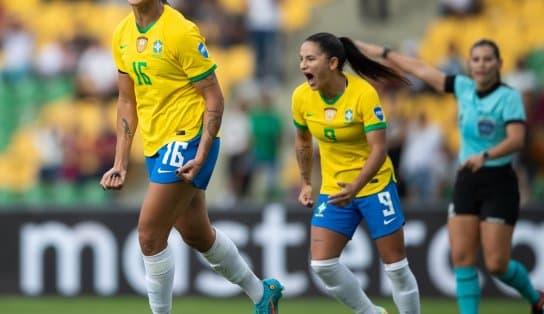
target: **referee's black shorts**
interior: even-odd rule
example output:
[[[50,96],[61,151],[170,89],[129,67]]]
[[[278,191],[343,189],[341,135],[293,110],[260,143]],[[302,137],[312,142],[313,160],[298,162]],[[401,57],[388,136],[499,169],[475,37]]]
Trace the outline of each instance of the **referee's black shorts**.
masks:
[[[463,169],[458,171],[454,187],[453,196],[453,203],[449,209],[449,216],[466,214],[479,216],[482,221],[486,221],[511,225],[515,225],[519,215],[519,202],[520,200],[517,177],[511,165],[494,167],[484,167],[473,173],[470,169]]]

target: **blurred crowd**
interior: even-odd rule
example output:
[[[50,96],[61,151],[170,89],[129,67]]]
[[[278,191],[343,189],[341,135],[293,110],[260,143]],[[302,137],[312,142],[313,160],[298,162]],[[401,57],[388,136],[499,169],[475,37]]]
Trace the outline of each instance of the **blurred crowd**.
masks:
[[[31,140],[24,144],[25,150],[35,152],[37,165],[20,165],[25,169],[31,168],[33,180],[26,184],[0,178],[0,201],[27,201],[72,204],[80,202],[90,194],[94,196],[93,202],[108,202],[109,198],[94,190],[103,172],[111,166],[115,151],[115,103],[117,92],[117,73],[108,42],[99,34],[90,32],[88,25],[77,25],[69,35],[63,34],[44,41],[18,12],[9,11],[5,3],[0,2],[0,118],[2,123],[0,130],[0,157],[15,159],[13,163],[17,164],[17,154],[13,153],[18,131],[26,128],[31,130]],[[279,86],[281,72],[278,56],[282,43],[280,28],[280,0],[246,0],[238,10],[226,10],[218,0],[170,0],[169,4],[197,24],[206,38],[208,46],[227,49],[236,45],[247,45],[254,53],[253,75],[247,79],[256,81],[256,85]],[[238,140],[246,138],[247,142],[232,143],[226,131],[224,150],[230,165],[227,174],[231,183],[244,176],[243,182],[233,184],[233,194],[244,198],[256,172],[264,171],[271,186],[276,185],[278,152],[280,146],[278,136],[282,131],[281,120],[274,111],[273,96],[263,90],[260,104],[248,103],[244,112],[248,119],[247,127],[234,132],[248,132],[247,136],[239,136]],[[131,12],[126,1],[49,1],[41,0],[40,4],[88,2],[93,3],[117,2]],[[232,128],[230,121],[236,110],[243,110],[242,100],[236,99],[233,110],[228,110],[224,129]],[[277,189],[270,187],[265,193],[269,196],[277,193]],[[141,162],[143,156],[135,154],[135,162]],[[245,149],[246,157],[241,154],[240,149]]]
[[[14,134],[19,129],[27,127],[31,130],[30,150],[38,156],[34,161],[31,183],[13,189],[22,201],[81,203],[82,199],[102,203],[111,201],[110,195],[99,190],[98,179],[112,164],[115,146],[115,124],[116,70],[109,47],[103,40],[86,32],[84,26],[77,28],[71,37],[59,37],[47,42],[38,42],[34,34],[17,15],[11,15],[0,3],[0,157],[9,153],[17,138]],[[251,78],[230,90],[222,128],[222,166],[216,179],[224,207],[231,207],[241,202],[296,201],[300,184],[292,147],[293,128],[288,106],[284,103],[293,88],[285,84],[285,70],[280,59],[285,34],[281,28],[280,0],[246,0],[243,10],[224,10],[217,0],[169,0],[170,4],[198,24],[210,45],[227,48],[233,45],[246,45],[252,49],[254,63]],[[376,85],[387,113],[389,153],[396,168],[401,196],[410,205],[445,201],[449,196],[457,163],[455,130],[449,125],[455,125],[455,106],[451,99],[439,98],[422,82],[410,77],[410,87]],[[528,119],[529,136],[526,147],[516,158],[515,168],[519,175],[524,204],[544,201],[544,92],[535,72],[529,65],[528,56],[519,56],[513,69],[503,74],[503,81],[523,92]],[[439,66],[449,74],[466,73],[464,56],[455,42],[450,42]],[[454,2],[474,4],[470,1],[443,1],[443,10],[436,15],[464,14]],[[416,41],[404,41],[397,47],[405,53],[417,55],[420,48]],[[482,3],[466,6],[468,15],[480,14]],[[143,162],[142,152],[136,151],[132,162]],[[0,191],[10,191],[11,187],[0,180]],[[438,122],[436,112],[444,113],[447,117]],[[417,104],[431,101],[436,109]],[[126,5],[126,0],[116,0],[122,5]]]

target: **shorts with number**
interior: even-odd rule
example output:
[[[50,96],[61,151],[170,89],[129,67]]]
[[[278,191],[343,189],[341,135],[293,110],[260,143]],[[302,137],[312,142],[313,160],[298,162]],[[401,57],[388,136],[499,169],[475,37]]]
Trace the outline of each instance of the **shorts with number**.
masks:
[[[200,137],[187,142],[172,142],[165,145],[154,155],[150,157],[146,157],[146,165],[149,176],[151,182],[158,183],[172,183],[182,181],[182,179],[176,175],[176,170],[189,161],[195,158],[200,141]],[[205,162],[200,170],[196,175],[192,183],[196,188],[204,190],[206,189],[214,169],[218,156],[220,143],[220,139],[216,138],[213,142]]]
[[[515,225],[519,215],[520,199],[517,177],[513,169],[509,164],[505,166],[489,167],[484,167],[475,172],[468,169],[463,169],[458,172],[454,187],[453,196],[453,204],[450,205],[449,212],[449,217],[462,214],[478,216],[483,221]]]
[[[351,239],[355,231],[363,218],[366,222],[372,239],[376,239],[385,236],[394,232],[401,228],[404,223],[404,218],[400,204],[400,200],[395,183],[391,182],[380,192],[367,196],[356,198],[344,207],[340,207],[327,203],[329,195],[321,194],[314,210],[311,222],[312,226],[325,228],[342,234]]]

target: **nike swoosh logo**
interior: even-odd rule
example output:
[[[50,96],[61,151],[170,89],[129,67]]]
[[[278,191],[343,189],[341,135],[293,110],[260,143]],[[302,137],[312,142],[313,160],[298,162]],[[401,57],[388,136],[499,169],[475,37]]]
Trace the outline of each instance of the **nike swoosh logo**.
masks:
[[[311,117],[315,114],[310,113],[306,113],[306,117]]]
[[[126,48],[127,44],[122,44],[121,46],[120,44],[120,49],[122,49]]]
[[[389,224],[395,220],[396,220],[396,217],[393,218],[388,220],[384,220],[384,225],[388,225]]]
[[[158,168],[157,171],[159,174],[168,173],[175,172],[172,170],[164,170],[160,168]]]

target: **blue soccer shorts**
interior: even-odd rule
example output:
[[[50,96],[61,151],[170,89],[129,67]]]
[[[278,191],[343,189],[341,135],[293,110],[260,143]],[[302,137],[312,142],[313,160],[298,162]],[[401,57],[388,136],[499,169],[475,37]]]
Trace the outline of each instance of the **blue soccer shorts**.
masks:
[[[172,142],[165,145],[154,155],[150,157],[146,157],[146,166],[149,176],[150,181],[156,183],[172,183],[182,181],[182,179],[176,175],[176,170],[190,160],[194,159],[200,142],[200,137],[187,142]],[[192,184],[199,189],[205,190],[207,187],[215,166],[219,153],[220,139],[216,138],[213,142],[206,160],[204,164],[193,180]]]
[[[400,203],[400,200],[395,183],[391,182],[380,192],[370,195],[356,198],[346,206],[342,207],[327,203],[329,195],[324,194],[320,194],[313,213],[311,224],[313,226],[325,228],[342,234],[351,239],[357,227],[364,218],[366,222],[372,239],[376,239],[390,234],[401,228],[405,222]]]

